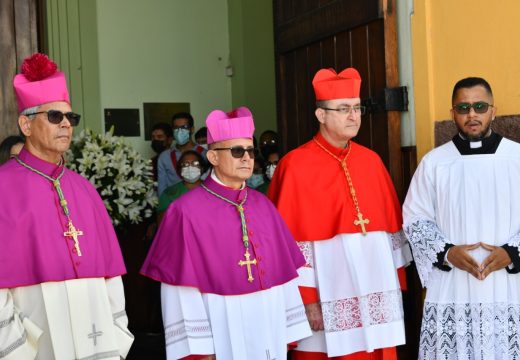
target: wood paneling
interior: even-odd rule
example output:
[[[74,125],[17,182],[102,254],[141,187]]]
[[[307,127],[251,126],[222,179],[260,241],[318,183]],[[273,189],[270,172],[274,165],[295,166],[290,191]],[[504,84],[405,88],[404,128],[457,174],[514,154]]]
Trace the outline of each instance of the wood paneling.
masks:
[[[0,63],[0,141],[9,135],[18,134],[17,121],[18,113],[16,99],[12,85],[12,81],[16,73],[18,72],[23,59],[35,52],[38,51],[38,41],[39,35],[43,32],[39,29],[42,25],[39,21],[43,0],[0,0],[0,53],[2,56]]]
[[[381,9],[380,0],[346,0],[324,1],[282,0],[278,0],[273,7],[275,14],[276,47],[278,52],[286,52],[336,34],[347,29],[351,29],[377,19],[381,18]]]

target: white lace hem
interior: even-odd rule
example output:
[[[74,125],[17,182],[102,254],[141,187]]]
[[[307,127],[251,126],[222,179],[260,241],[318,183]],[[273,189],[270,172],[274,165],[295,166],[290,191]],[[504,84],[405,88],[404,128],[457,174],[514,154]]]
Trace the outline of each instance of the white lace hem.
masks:
[[[349,298],[326,302],[322,302],[322,308],[325,332],[335,332],[348,330],[356,328],[366,327],[403,320],[403,313],[400,290],[391,290],[393,291],[373,293],[363,296]]]
[[[465,359],[484,360],[493,359],[497,360],[514,359],[520,359],[520,304],[497,303],[485,304],[481,303],[471,304],[456,304],[452,303],[441,304],[426,302],[424,309],[420,340],[419,359],[439,359],[452,360]]]

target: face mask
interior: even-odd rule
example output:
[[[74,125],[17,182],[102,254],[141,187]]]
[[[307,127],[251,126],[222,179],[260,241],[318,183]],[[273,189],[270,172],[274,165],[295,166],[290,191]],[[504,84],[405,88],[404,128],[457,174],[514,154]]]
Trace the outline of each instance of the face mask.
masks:
[[[155,152],[159,154],[160,153],[165,150],[166,150],[166,145],[165,147],[164,141],[160,140],[152,140],[151,145],[151,146],[154,151]]]
[[[261,174],[253,174],[251,177],[246,180],[247,185],[252,188],[256,188],[264,183],[263,175]]]
[[[266,171],[266,175],[269,180],[271,180],[273,176],[274,172],[276,168],[276,165],[272,164],[270,165],[268,165]]]
[[[180,128],[174,130],[174,137],[178,145],[184,145],[189,141],[190,137],[190,131],[187,129]]]
[[[195,166],[189,166],[187,167],[183,167],[181,171],[181,176],[186,182],[190,183],[194,183],[201,178],[201,169]]]

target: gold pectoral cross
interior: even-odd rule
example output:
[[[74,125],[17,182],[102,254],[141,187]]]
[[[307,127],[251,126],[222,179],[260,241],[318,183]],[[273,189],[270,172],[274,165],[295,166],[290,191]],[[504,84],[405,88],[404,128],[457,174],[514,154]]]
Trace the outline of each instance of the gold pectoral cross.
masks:
[[[245,261],[241,260],[238,263],[239,266],[243,266],[245,265],[247,266],[248,280],[249,282],[253,282],[254,279],[252,275],[251,269],[251,265],[255,265],[257,264],[257,260],[256,259],[252,260],[250,260],[250,254],[248,251],[248,249],[246,249],[246,251],[244,255],[246,259]]]
[[[370,220],[368,219],[363,219],[363,216],[359,211],[357,215],[358,217],[358,219],[354,221],[354,224],[357,225],[361,226],[363,236],[367,234],[365,227],[365,224],[369,224]]]
[[[64,236],[72,237],[74,241],[74,245],[78,256],[82,256],[79,244],[78,236],[82,236],[84,235],[82,231],[78,229],[76,229],[74,225],[73,226],[72,221],[69,220],[68,225],[68,231],[64,232]]]

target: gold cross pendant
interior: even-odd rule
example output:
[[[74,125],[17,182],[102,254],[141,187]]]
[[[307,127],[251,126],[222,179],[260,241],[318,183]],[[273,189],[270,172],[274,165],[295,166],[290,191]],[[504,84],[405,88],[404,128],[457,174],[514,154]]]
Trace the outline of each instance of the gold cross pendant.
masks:
[[[69,220],[68,225],[68,231],[64,232],[64,236],[72,237],[74,241],[74,245],[78,256],[82,256],[79,244],[78,236],[82,236],[84,235],[82,231],[78,229],[76,229],[71,220]]]
[[[241,260],[238,263],[239,266],[243,266],[245,265],[247,266],[248,280],[249,282],[253,282],[254,279],[252,275],[251,269],[251,265],[255,265],[257,264],[257,260],[256,259],[252,260],[250,260],[250,254],[248,251],[248,249],[246,249],[246,251],[244,255],[246,259],[245,261]]]
[[[357,215],[358,217],[358,219],[354,221],[354,224],[357,225],[361,226],[363,236],[367,234],[365,227],[365,224],[369,224],[370,220],[368,219],[363,219],[363,216],[359,211]]]

